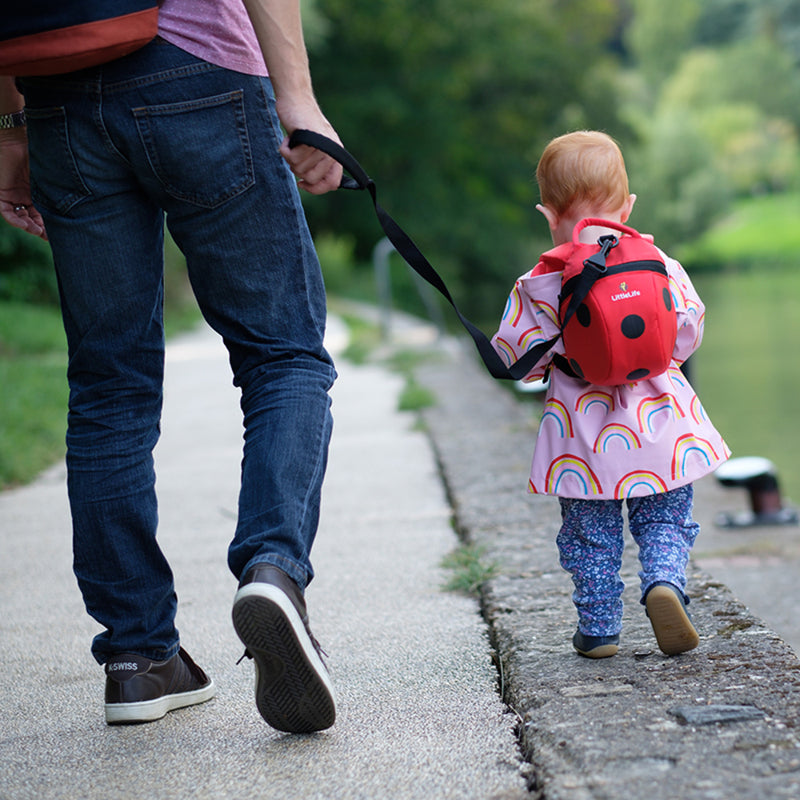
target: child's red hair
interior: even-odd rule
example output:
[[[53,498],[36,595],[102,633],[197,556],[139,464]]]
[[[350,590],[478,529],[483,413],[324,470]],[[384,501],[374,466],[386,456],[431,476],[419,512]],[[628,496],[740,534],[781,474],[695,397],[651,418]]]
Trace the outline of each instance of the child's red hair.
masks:
[[[628,179],[623,156],[617,143],[607,134],[597,131],[576,131],[555,138],[547,145],[538,164],[536,173],[542,204],[549,207],[559,216],[584,206],[593,209],[593,213],[617,211],[629,197]]]

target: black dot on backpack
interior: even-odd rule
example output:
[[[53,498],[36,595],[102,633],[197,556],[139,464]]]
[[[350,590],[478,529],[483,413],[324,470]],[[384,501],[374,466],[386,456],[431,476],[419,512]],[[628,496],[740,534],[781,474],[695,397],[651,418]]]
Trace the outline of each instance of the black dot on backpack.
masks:
[[[668,288],[664,288],[662,291],[663,300],[667,311],[672,311],[672,297],[671,293]]]
[[[587,304],[580,304],[575,313],[575,317],[583,328],[588,328],[591,323],[591,314]]]
[[[643,368],[634,370],[627,375],[627,380],[632,382],[641,380],[650,374],[650,370]]]
[[[621,323],[621,331],[624,336],[629,339],[635,339],[639,337],[644,333],[645,327],[645,322],[641,316],[634,314],[630,314],[623,319]]]

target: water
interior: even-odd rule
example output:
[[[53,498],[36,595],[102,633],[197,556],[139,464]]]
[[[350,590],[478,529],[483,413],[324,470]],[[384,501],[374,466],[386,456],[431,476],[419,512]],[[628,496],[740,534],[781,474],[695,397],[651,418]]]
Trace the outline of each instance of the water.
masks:
[[[797,355],[800,344],[800,270],[770,268],[763,271],[753,270],[691,276],[706,306],[706,325],[703,345],[691,361],[691,379],[710,417],[727,442],[734,456],[755,455],[766,457],[776,465],[784,501],[800,502],[800,362]]]

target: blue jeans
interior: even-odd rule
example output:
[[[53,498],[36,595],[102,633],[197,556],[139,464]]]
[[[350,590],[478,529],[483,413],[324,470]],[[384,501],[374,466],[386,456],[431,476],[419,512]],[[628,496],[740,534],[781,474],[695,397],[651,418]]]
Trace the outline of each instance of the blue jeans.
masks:
[[[245,430],[238,523],[227,559],[236,578],[256,563],[271,563],[283,569],[304,589],[314,574],[308,557],[315,536],[331,426],[329,391],[336,374],[323,345],[326,308],[323,281],[294,180],[278,152],[281,136],[270,81],[214,67],[159,39],[139,52],[109,64],[64,76],[24,79],[20,84],[26,99],[34,201],[44,218],[55,260],[69,350],[68,489],[73,521],[74,568],[88,612],[106,628],[93,642],[93,653],[101,664],[113,653],[134,652],[156,660],[172,657],[179,647],[173,574],[156,541],[157,507],[152,451],[159,437],[164,362],[163,301],[163,220],[186,257],[189,278],[204,318],[224,340],[241,400]]]
[[[622,508],[622,500],[586,500],[560,498],[562,525],[557,538],[561,566],[572,575],[574,587],[573,601],[577,610],[581,633],[592,636],[617,635],[621,630],[623,609],[621,597],[624,587],[619,575],[624,547]],[[629,530],[639,549],[641,594],[642,600],[651,586],[658,582],[669,582],[684,592],[686,581],[685,573],[690,551],[699,532],[699,525],[692,521],[693,488],[690,484],[665,493],[627,499]],[[690,599],[683,593],[687,605]]]

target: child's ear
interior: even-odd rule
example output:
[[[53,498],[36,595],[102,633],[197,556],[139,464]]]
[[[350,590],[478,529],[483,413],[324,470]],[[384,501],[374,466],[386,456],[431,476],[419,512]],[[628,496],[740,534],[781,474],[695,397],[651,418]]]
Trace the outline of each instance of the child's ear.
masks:
[[[538,211],[544,215],[548,223],[549,227],[552,233],[557,229],[559,222],[559,218],[553,209],[545,205],[538,204],[535,206]]]
[[[630,194],[623,207],[621,215],[620,220],[623,223],[627,222],[632,212],[637,196],[636,194]]]

